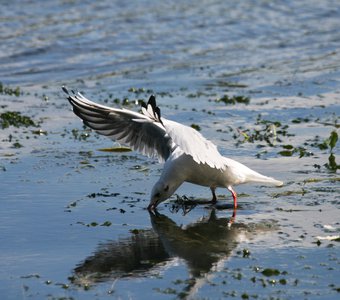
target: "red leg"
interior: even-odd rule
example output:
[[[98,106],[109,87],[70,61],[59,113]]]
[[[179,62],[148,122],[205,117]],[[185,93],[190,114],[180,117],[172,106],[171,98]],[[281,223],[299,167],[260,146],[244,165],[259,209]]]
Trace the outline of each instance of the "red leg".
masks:
[[[236,218],[237,202],[237,193],[233,190],[234,189],[230,186],[229,185],[227,189],[231,192],[233,198],[234,204],[233,212],[232,216],[228,222],[228,227],[230,227],[234,222]]]
[[[227,186],[229,187],[227,188],[231,193],[233,198],[234,204],[234,209],[238,208],[237,207],[237,195],[236,193],[231,186]]]
[[[234,207],[232,217],[230,218],[227,224],[230,229],[231,225],[235,222],[236,217],[236,213],[237,209],[235,208]]]

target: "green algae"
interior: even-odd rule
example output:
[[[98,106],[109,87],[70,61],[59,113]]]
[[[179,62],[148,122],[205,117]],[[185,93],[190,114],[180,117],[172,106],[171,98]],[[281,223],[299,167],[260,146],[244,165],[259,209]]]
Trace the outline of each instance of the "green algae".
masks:
[[[11,95],[9,96],[15,95],[13,96],[19,97],[21,93],[20,87],[12,88],[8,86],[5,86],[1,81],[0,84],[0,94]]]
[[[261,273],[263,274],[263,275],[268,277],[273,276],[277,276],[281,274],[281,272],[277,269],[269,268],[264,269]]]
[[[196,130],[199,131],[201,130],[201,127],[199,125],[195,124],[191,124],[191,127]]]
[[[250,103],[250,98],[245,96],[240,95],[240,96],[235,95],[233,96],[225,95],[220,98],[215,99],[215,102],[222,102],[226,104],[227,105],[243,104],[247,104],[246,105]]]
[[[6,111],[8,112],[1,113],[0,116],[0,122],[2,129],[3,129],[7,128],[11,126],[18,127],[23,127],[21,126],[27,127],[32,126],[37,127],[37,125],[30,117],[23,115],[19,112],[13,111]]]

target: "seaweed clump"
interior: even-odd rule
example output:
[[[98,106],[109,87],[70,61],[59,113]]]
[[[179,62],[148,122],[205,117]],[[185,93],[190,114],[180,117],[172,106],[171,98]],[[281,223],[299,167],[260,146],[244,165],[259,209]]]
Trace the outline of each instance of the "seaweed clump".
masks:
[[[245,96],[238,96],[236,95],[232,96],[224,95],[224,96],[215,100],[215,102],[222,102],[226,104],[227,105],[234,105],[238,103],[244,104],[248,105],[250,101],[250,98]]]
[[[19,97],[21,93],[20,88],[20,87],[13,88],[5,86],[4,86],[2,82],[0,82],[0,94],[13,95],[17,96],[18,97]]]
[[[20,127],[23,126],[27,127],[32,126],[36,127],[37,125],[36,124],[30,117],[22,115],[21,114],[20,112],[10,111],[6,111],[8,112],[1,113],[0,116],[0,125],[2,129],[8,128],[10,126]]]

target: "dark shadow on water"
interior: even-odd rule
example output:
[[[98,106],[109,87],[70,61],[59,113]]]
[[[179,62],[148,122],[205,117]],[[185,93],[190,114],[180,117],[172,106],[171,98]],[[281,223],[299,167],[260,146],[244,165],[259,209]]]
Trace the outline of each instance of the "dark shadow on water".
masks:
[[[230,227],[229,218],[217,218],[215,209],[212,209],[208,217],[203,218],[184,227],[177,224],[167,216],[157,213],[150,213],[150,218],[152,229],[142,230],[132,230],[131,236],[99,245],[95,253],[87,258],[75,268],[71,281],[74,285],[85,286],[91,286],[101,282],[112,281],[121,278],[135,278],[155,275],[171,266],[171,261],[178,258],[186,262],[190,276],[187,287],[182,291],[187,295],[192,293],[191,289],[196,289],[197,282],[215,270],[219,262],[223,262],[230,256],[232,252],[245,237],[250,239],[256,235],[277,229],[275,223],[271,221],[258,224],[250,224],[234,223]]]

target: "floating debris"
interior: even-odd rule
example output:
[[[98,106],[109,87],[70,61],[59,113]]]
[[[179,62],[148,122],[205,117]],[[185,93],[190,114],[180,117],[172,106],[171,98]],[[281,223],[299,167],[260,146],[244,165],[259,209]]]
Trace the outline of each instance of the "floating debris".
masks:
[[[107,152],[128,152],[132,151],[132,149],[128,147],[122,146],[117,146],[119,147],[103,148],[97,149],[98,151]]]
[[[338,235],[334,236],[328,235],[330,236],[318,236],[316,237],[318,241],[325,240],[331,241],[335,241],[339,242],[340,240],[340,236]]]

